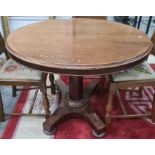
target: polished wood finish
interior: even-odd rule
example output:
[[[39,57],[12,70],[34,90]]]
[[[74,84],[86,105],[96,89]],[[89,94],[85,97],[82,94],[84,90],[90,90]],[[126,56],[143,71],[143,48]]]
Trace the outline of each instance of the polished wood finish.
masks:
[[[87,99],[84,100],[85,104],[81,105],[83,106],[76,107],[66,106],[65,104],[69,105],[69,101],[65,99],[67,92],[68,94],[69,89],[67,85],[61,80],[56,80],[56,85],[62,90],[58,90],[62,92],[62,98],[60,106],[54,113],[53,115],[48,117],[46,121],[45,121],[43,125],[44,129],[44,133],[48,134],[52,134],[56,131],[56,127],[63,121],[67,119],[76,118],[80,118],[85,120],[92,126],[96,133],[96,134],[100,134],[104,132],[105,130],[105,125],[100,118],[93,110],[93,109],[89,107],[86,103],[88,103],[89,101],[89,99],[92,93],[95,89],[97,84],[97,81],[92,81],[90,85],[87,86],[84,90],[85,96],[87,96]],[[79,82],[81,79],[82,81],[81,77],[76,77],[76,79],[75,80],[72,76],[71,79]],[[81,95],[76,101],[73,99],[74,104],[79,101],[80,98],[81,100]],[[77,97],[75,94],[71,97]],[[78,88],[78,85],[77,86]],[[74,88],[75,90],[75,87]]]
[[[72,16],[72,18],[83,18],[96,19],[107,20],[107,16]]]
[[[132,27],[118,23],[102,20],[78,18],[75,18],[70,20],[49,20],[37,23],[21,28],[14,32],[9,35],[7,39],[6,44],[8,50],[14,59],[19,62],[32,68],[44,71],[51,72],[69,74],[78,75],[82,75],[101,74],[115,72],[121,70],[126,69],[144,61],[150,52],[152,48],[152,44],[149,38],[142,32]]]
[[[33,97],[32,104],[31,105],[28,113],[31,114],[32,114],[33,109],[35,104],[35,100],[38,94],[39,88],[40,87],[38,87],[35,92],[34,95],[34,99]]]
[[[73,100],[81,100],[83,97],[83,77],[81,76],[82,77],[69,76],[69,84],[70,82],[69,87],[69,93],[70,91],[69,97]],[[76,89],[75,87],[76,85]]]
[[[82,18],[95,19],[103,20],[107,20],[107,16],[72,16],[72,18]],[[104,77],[102,74],[100,78],[101,79],[99,83],[97,91],[100,93],[98,94],[103,94],[103,89],[104,91],[103,87],[104,89],[103,85],[104,87]],[[89,77],[85,76],[84,78],[86,79],[87,77],[87,79],[94,78],[92,79],[97,78],[99,77],[96,77],[96,75],[92,76],[87,76]]]
[[[116,94],[118,98],[121,109],[123,114],[126,115],[127,115],[127,112],[123,103],[121,99],[121,97],[118,90],[116,90]]]
[[[155,79],[144,80],[126,81],[114,82],[111,75],[109,75],[109,84],[110,82],[109,92],[108,103],[107,101],[106,108],[105,121],[106,125],[109,125],[111,121],[112,118],[122,119],[123,118],[139,118],[150,117],[152,118],[152,122],[155,122],[155,95],[154,93],[154,97],[152,105],[152,113],[150,114],[128,114],[122,101],[121,97],[119,93],[119,90],[128,90],[129,87],[133,89],[128,91],[134,91],[134,88],[140,87],[139,92],[139,96],[142,96],[142,90],[144,86],[151,86],[155,87]],[[121,111],[122,109],[122,114],[120,115],[111,115],[111,114],[113,107],[113,95],[116,94],[120,105]]]
[[[82,79],[81,75],[90,75],[97,74],[101,75],[129,68],[145,60],[152,49],[152,44],[148,37],[142,32],[129,26],[118,23],[103,20],[79,18],[74,18],[70,20],[49,20],[33,24],[19,29],[8,36],[6,43],[7,48],[14,59],[22,64],[23,64],[32,68],[47,72],[66,74],[69,74],[69,93],[66,94],[68,88],[58,91],[60,95],[59,99],[62,102],[57,110],[53,115],[48,117],[44,124],[44,129],[45,133],[52,132],[59,122],[69,116],[69,118],[82,116],[81,118],[87,118],[95,130],[98,135],[105,130],[105,125],[95,113],[87,106],[91,93],[97,87],[97,82],[93,85],[91,85],[91,89],[83,90]],[[45,108],[48,114],[49,107],[45,103]],[[62,86],[57,85],[56,88],[63,89]],[[108,105],[109,114],[112,108]],[[113,99],[109,97],[109,103]]]

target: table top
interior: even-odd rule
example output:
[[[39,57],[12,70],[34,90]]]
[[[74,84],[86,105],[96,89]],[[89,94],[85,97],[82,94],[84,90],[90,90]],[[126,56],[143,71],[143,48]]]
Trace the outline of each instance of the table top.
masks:
[[[146,59],[152,48],[152,43],[148,37],[142,32],[130,26],[114,22],[104,20],[75,18],[70,20],[47,20],[26,26],[19,29],[9,35],[6,41],[6,45],[7,49],[13,58],[18,62],[31,68],[47,72],[61,73],[64,74],[80,75],[99,74],[110,73],[126,69],[140,63]]]

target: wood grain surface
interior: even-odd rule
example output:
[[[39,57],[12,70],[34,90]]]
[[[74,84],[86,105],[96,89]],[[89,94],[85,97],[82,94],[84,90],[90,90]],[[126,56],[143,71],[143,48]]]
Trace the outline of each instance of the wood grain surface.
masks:
[[[152,44],[149,38],[142,32],[130,26],[125,25],[109,21],[93,19],[74,18],[69,20],[48,20],[29,25],[21,28],[11,33],[8,37],[6,42],[6,46],[9,52],[15,60],[34,69],[50,72],[61,73],[66,74],[77,75],[100,74],[109,73],[129,68],[143,61],[147,57],[150,52],[152,48]]]

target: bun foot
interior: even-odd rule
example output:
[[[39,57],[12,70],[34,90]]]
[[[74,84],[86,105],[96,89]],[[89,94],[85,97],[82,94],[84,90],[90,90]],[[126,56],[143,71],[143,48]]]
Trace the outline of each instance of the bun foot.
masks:
[[[49,135],[53,135],[56,131],[56,129],[51,130],[53,131],[48,131],[45,129],[43,129],[44,134]]]
[[[95,130],[92,130],[92,134],[96,137],[99,138],[104,137],[106,133],[104,132],[98,134]]]

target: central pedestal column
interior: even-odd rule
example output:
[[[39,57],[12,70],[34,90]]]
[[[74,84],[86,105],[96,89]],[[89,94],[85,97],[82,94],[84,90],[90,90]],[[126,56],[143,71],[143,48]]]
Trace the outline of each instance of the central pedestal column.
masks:
[[[69,79],[69,95],[70,99],[75,100],[81,100],[83,97],[83,77],[81,76],[82,77],[70,76]]]
[[[87,121],[92,127],[97,135],[103,133],[105,129],[105,125],[99,117],[87,103],[89,102],[92,93],[95,89],[97,87],[98,81],[91,81],[89,85],[87,87],[83,88],[83,77],[81,76],[69,76],[69,86],[68,86],[61,80],[56,80],[57,89],[58,87],[60,92],[61,91],[61,101],[60,107],[50,116],[47,119],[44,123],[43,125],[44,131],[47,134],[51,134],[56,131],[56,128],[59,123],[68,119],[75,118],[83,119]],[[68,91],[69,89],[69,93]]]

